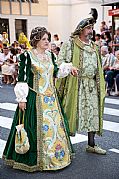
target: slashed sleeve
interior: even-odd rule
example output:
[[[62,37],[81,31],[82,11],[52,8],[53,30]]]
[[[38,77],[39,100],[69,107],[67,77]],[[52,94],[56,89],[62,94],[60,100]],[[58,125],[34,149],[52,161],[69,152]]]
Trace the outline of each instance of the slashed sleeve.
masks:
[[[20,55],[19,65],[18,74],[18,81],[14,89],[14,91],[16,96],[16,100],[18,103],[21,102],[27,102],[27,99],[26,99],[28,95],[29,89],[28,83],[30,71],[31,65],[31,63],[28,52],[24,52],[24,53]]]

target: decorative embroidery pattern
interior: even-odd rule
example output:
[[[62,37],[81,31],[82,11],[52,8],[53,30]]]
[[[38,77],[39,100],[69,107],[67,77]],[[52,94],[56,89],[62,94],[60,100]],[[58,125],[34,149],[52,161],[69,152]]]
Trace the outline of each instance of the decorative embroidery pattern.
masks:
[[[38,63],[34,62],[34,59],[32,55],[32,70],[35,75],[33,76],[35,77],[34,82],[35,89],[39,95],[38,95],[40,98],[40,102],[42,105],[42,118],[40,117],[38,121],[39,121],[40,127],[41,128],[37,129],[38,131],[42,129],[38,143],[42,146],[42,155],[41,154],[39,150],[39,161],[40,163],[42,159],[42,165],[39,166],[44,168],[41,169],[46,170],[54,170],[58,168],[62,168],[70,163],[71,158],[70,157],[70,151],[68,139],[66,135],[67,135],[65,129],[64,130],[63,118],[59,110],[58,104],[58,100],[56,97],[56,93],[54,89],[53,82],[53,67],[52,60],[50,63],[46,63],[39,60],[40,63]],[[38,108],[41,108],[41,106],[37,106],[37,113],[39,116],[38,111]],[[41,144],[41,140],[42,138],[42,145]],[[36,83],[40,85],[36,85],[36,84]],[[40,78],[37,77],[40,76]]]

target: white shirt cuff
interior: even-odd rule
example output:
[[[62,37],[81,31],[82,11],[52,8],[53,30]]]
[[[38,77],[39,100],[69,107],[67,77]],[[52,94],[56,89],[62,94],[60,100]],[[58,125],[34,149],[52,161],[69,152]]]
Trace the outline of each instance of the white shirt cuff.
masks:
[[[59,67],[58,73],[57,76],[59,78],[63,78],[69,75],[71,72],[73,66],[72,63],[67,63],[63,62]]]

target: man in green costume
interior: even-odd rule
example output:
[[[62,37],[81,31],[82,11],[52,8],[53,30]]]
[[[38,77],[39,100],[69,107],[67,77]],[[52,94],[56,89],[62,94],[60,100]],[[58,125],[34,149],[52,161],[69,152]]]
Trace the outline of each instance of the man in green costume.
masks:
[[[77,133],[84,131],[88,132],[88,145],[85,151],[100,154],[106,154],[106,150],[104,150],[95,144],[95,139],[94,141],[95,134],[102,135],[103,119],[104,104],[105,92],[105,83],[103,75],[103,71],[101,65],[100,55],[98,47],[91,39],[93,32],[93,26],[96,21],[97,17],[97,13],[96,9],[92,9],[92,16],[85,19],[80,22],[73,33],[69,41],[63,44],[58,58],[58,63],[60,64],[64,61],[68,63],[72,62],[73,66],[77,67],[77,70],[75,74],[67,76],[66,78],[57,81],[57,91],[65,113],[67,117],[70,131],[70,133],[73,137]]]

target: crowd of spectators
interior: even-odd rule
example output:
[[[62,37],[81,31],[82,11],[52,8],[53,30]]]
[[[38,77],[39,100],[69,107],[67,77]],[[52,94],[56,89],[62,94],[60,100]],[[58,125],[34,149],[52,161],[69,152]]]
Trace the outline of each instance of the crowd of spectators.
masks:
[[[29,42],[27,38],[22,31],[22,33],[20,33],[18,41],[14,41],[10,46],[7,33],[4,32],[4,33],[0,35],[0,72],[2,76],[2,78],[0,78],[0,82],[6,84],[16,84],[17,80],[18,71],[19,55],[25,51],[23,50],[27,50],[31,49],[30,43]],[[51,51],[56,57],[57,59],[57,56],[60,50],[61,44],[62,44],[57,34],[55,34],[54,36],[54,40],[50,43],[49,51],[50,49]]]
[[[107,26],[105,21],[104,20],[101,24],[100,29],[100,33],[96,34],[95,35],[95,43],[98,45],[101,52],[102,68],[103,66],[105,81],[106,81],[106,85],[107,95],[111,95],[113,94],[117,96],[119,96],[119,27],[116,29],[115,34],[113,40],[112,37],[112,29],[111,25],[110,27]]]
[[[0,70],[2,75],[1,82],[2,84],[2,82],[6,84],[16,84],[17,75],[18,69],[18,59],[20,52],[21,54],[23,50],[19,45],[15,46],[15,44],[17,44],[16,40],[11,46],[7,46],[7,44],[2,44],[0,50]]]

